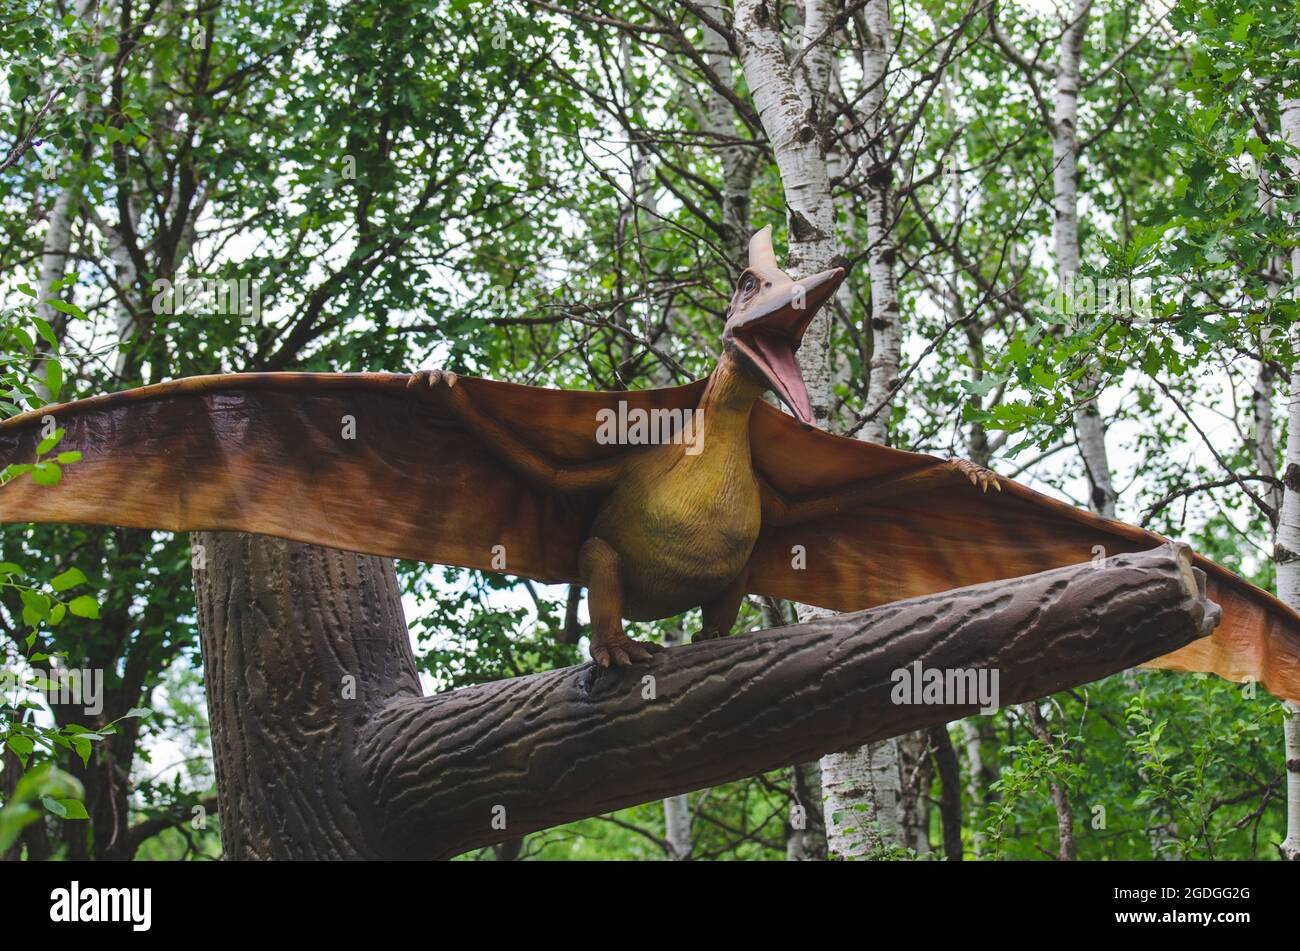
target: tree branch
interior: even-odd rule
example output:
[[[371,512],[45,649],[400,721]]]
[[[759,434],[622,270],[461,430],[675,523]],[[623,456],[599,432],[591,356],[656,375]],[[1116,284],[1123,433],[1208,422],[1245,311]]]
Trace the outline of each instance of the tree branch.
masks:
[[[645,667],[616,672],[585,665],[387,705],[364,732],[358,766],[383,814],[378,850],[395,857],[447,857],[513,835],[736,779],[971,714],[979,704],[930,705],[893,703],[893,673],[919,661],[925,669],[1000,671],[1000,704],[1023,702],[1136,665],[1211,632],[1220,613],[1196,587],[1186,546],[1166,546],[1143,554],[1109,559],[1104,568],[1082,565],[958,590],[795,626],[672,649]]]

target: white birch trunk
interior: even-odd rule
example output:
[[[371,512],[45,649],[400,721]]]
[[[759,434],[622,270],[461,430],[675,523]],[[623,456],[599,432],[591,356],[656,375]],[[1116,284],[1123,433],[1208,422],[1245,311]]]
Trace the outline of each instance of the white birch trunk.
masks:
[[[892,848],[908,845],[902,817],[902,761],[898,737],[845,752],[826,756],[821,759],[823,797],[828,853],[839,858],[856,858],[879,855]]]
[[[1077,175],[1078,146],[1077,127],[1081,56],[1092,0],[1072,0],[1068,26],[1062,36],[1057,66],[1052,129],[1054,201],[1054,239],[1058,276],[1063,289],[1069,290],[1080,269]],[[1113,486],[1105,440],[1105,430],[1097,398],[1082,399],[1076,412],[1074,424],[1078,445],[1089,483],[1089,503],[1094,512],[1114,518],[1116,493]],[[1088,372],[1074,391],[1079,398],[1091,393],[1099,386],[1099,375]]]
[[[1069,20],[1061,40],[1056,76],[1052,130],[1054,202],[1054,241],[1059,279],[1063,299],[1074,299],[1073,283],[1081,268],[1078,208],[1078,98],[1081,81],[1081,56],[1092,4],[1091,0],[1074,0],[1070,7]],[[1080,401],[1073,420],[1077,442],[1089,485],[1089,505],[1096,513],[1113,518],[1116,513],[1116,498],[1105,440],[1105,427],[1095,393],[1100,385],[1100,373],[1086,372],[1073,392]],[[1064,860],[1075,859],[1072,812],[1065,786],[1053,783],[1051,789],[1058,820],[1059,857]],[[1036,706],[1028,703],[1024,707],[1042,740],[1051,743]]]
[[[800,825],[793,826],[787,840],[787,861],[823,861],[827,855],[827,844],[824,825],[822,819],[823,801],[821,772],[818,762],[808,762],[791,767],[790,782],[792,798],[792,820],[795,808],[799,810]]]
[[[669,846],[668,859],[672,861],[684,861],[690,858],[693,847],[692,816],[688,795],[683,794],[662,799],[662,803],[665,831],[665,838]],[[679,625],[671,629],[665,636],[665,642],[668,647],[687,642],[683,626]]]
[[[81,195],[80,182],[75,180],[60,192],[49,215],[47,229],[42,249],[41,265],[38,280],[37,315],[49,324],[57,339],[62,340],[68,316],[46,304],[53,294],[53,285],[64,277],[71,244],[72,229]],[[89,104],[89,83],[79,90],[74,100],[74,112],[79,115],[85,115]],[[93,19],[96,0],[82,0],[77,9],[77,16],[84,21]],[[38,381],[45,381],[48,359],[40,359],[36,367],[36,376]],[[50,395],[43,382],[38,382],[35,387],[39,396],[47,400]],[[93,62],[92,74],[98,77],[103,57],[96,57]]]
[[[718,150],[722,168],[722,225],[726,235],[725,251],[734,268],[745,267],[750,227],[751,187],[756,164],[761,151],[738,144],[721,145]],[[703,124],[707,131],[724,142],[737,139],[737,133],[733,105],[713,87],[707,87],[703,101]],[[734,73],[731,53],[725,38],[706,24],[702,28],[701,50],[706,63],[724,86],[734,89]],[[702,7],[711,17],[721,23],[724,19],[724,9],[720,4]]]
[[[79,195],[79,188],[75,185],[69,185],[60,192],[50,213],[42,251],[37,314],[55,328],[62,326],[64,315],[45,303],[52,295],[52,286],[64,277],[70,247],[75,205]]]
[[[1296,365],[1290,376],[1283,500],[1277,533],[1275,556],[1279,598],[1293,608],[1300,609],[1300,365]],[[1287,718],[1284,724],[1284,734],[1287,777],[1287,835],[1279,847],[1283,858],[1293,861],[1300,860],[1300,704],[1286,703]],[[1282,102],[1281,113],[1282,136],[1295,148],[1300,148],[1300,98]],[[1300,247],[1291,249],[1291,271],[1293,280],[1300,279]],[[1300,161],[1291,156],[1287,162],[1293,180],[1300,184]],[[1300,344],[1300,332],[1293,331],[1293,341]]]
[[[785,268],[796,278],[829,268],[838,253],[825,150],[811,121],[824,90],[813,91],[807,80],[801,80],[805,94],[801,96],[769,7],[760,0],[736,0],[734,24],[746,79],[780,171],[789,213],[789,252]],[[870,851],[884,833],[894,844],[902,841],[901,823],[897,822],[902,780],[896,739],[871,748],[825,757],[821,761],[822,792],[828,849],[839,856],[863,855]],[[834,401],[830,353],[830,313],[823,310],[807,329],[799,357],[818,427],[828,428]],[[804,44],[821,33],[827,21],[824,0],[809,0],[805,9]],[[810,67],[808,75],[829,83],[829,59],[824,66]],[[800,619],[816,616],[816,610],[800,606]]]
[[[901,363],[901,335],[892,236],[892,193],[889,172],[882,164],[889,150],[885,137],[885,79],[890,55],[890,26],[887,0],[871,0],[863,12],[870,34],[861,62],[864,76],[863,125],[868,151],[868,259],[872,306],[869,331],[873,341],[867,403],[876,414],[857,432],[860,439],[887,444],[891,403]],[[828,852],[843,859],[879,854],[892,847],[919,844],[909,840],[905,811],[903,738],[897,737],[821,758],[821,767]]]
[[[1261,359],[1253,386],[1251,401],[1252,409],[1253,435],[1252,449],[1258,471],[1265,476],[1277,478],[1276,447],[1274,432],[1273,396],[1275,373],[1272,364],[1266,359]],[[1280,511],[1283,491],[1281,487],[1270,484],[1260,494],[1276,513]]]
[[[1251,395],[1252,423],[1252,452],[1259,474],[1277,478],[1277,462],[1273,400],[1276,375],[1275,367],[1268,357],[1267,328],[1262,333],[1258,367]],[[1266,275],[1267,291],[1270,303],[1277,298],[1288,281],[1287,274],[1288,260],[1283,253],[1271,255]],[[1262,166],[1259,173],[1261,209],[1266,216],[1275,217],[1279,214],[1276,203],[1270,193],[1271,182]],[[1280,513],[1283,491],[1280,486],[1269,485],[1260,493],[1276,515]],[[1276,522],[1273,535],[1276,541]]]
[[[120,378],[125,377],[129,363],[129,342],[136,325],[131,310],[123,299],[132,293],[138,275],[136,266],[117,228],[110,227],[104,233],[109,249],[109,256],[114,266],[114,280],[121,296],[115,307],[115,336],[121,345],[114,363],[114,373]],[[128,204],[133,218],[133,225],[138,224],[137,204],[133,201]]]
[[[72,226],[80,190],[78,185],[72,183],[60,192],[50,213],[42,250],[41,265],[38,281],[37,315],[49,324],[57,339],[63,340],[67,317],[46,303],[54,294],[53,286],[64,277],[71,242]],[[44,383],[50,358],[44,357],[36,362],[34,388],[41,399],[47,400],[52,397]]]
[[[869,33],[862,56],[864,128],[867,139],[868,258],[872,308],[870,327],[873,343],[868,392],[869,411],[874,414],[859,431],[859,439],[887,445],[889,439],[890,406],[896,393],[901,363],[902,338],[895,263],[896,251],[892,237],[893,213],[892,170],[884,164],[891,150],[887,137],[885,80],[891,54],[891,30],[887,0],[870,0],[863,13]]]
[[[788,211],[788,249],[786,269],[795,279],[830,268],[838,253],[834,228],[834,216],[825,151],[815,124],[815,102],[806,102],[799,92],[770,6],[763,0],[736,0],[734,24],[742,65],[750,92],[778,165]],[[834,403],[829,349],[831,313],[825,308],[812,320],[799,355],[817,426],[827,428]],[[825,0],[807,0],[805,16],[805,42],[822,31],[810,34],[808,24],[826,24]],[[828,80],[829,68],[818,74]]]
[[[983,831],[984,811],[986,796],[983,779],[984,767],[982,758],[980,725],[973,717],[960,721],[968,771],[967,789],[973,808],[971,818],[973,856],[978,860],[983,856],[985,840]]]

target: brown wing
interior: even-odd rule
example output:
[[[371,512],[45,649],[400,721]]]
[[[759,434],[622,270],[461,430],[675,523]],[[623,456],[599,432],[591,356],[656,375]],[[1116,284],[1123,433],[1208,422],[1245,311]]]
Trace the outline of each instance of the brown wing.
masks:
[[[504,572],[551,582],[573,580],[591,498],[553,495],[506,469],[477,439],[417,388],[407,389],[405,374],[309,374],[277,373],[195,377],[51,407],[0,423],[0,464],[32,462],[47,414],[67,432],[57,451],[79,450],[83,459],[65,467],[61,483],[45,488],[23,475],[0,488],[0,522],[73,522],[173,530],[232,530],[266,534],[353,551],[493,570],[504,560]],[[625,451],[596,441],[597,411],[626,399],[631,410],[695,406],[701,385],[627,393],[550,390],[461,377],[461,383],[480,408],[557,462],[582,463]]]
[[[1001,478],[1002,492],[983,494],[958,475],[941,491],[934,490],[802,524],[764,528],[751,561],[750,591],[842,611],[851,611],[956,587],[1018,576],[1091,560],[1098,552],[1111,555],[1150,549],[1166,541],[1162,536],[1078,509]],[[1277,696],[1300,701],[1300,617],[1275,598],[1218,565],[1198,556],[1195,564],[1207,572],[1207,594],[1223,608],[1223,621],[1214,634],[1146,665],[1180,670],[1212,672],[1232,680],[1254,679]],[[941,464],[944,460],[803,429],[789,417],[764,404],[757,407],[750,425],[755,467],[774,487],[788,496],[816,496],[857,481]],[[802,546],[803,568],[795,555],[795,546]]]

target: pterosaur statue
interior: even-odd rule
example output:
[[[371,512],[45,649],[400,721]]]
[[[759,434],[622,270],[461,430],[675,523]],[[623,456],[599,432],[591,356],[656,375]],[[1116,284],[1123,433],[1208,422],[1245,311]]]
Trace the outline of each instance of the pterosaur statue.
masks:
[[[0,423],[0,464],[32,461],[50,416],[66,433],[60,448],[83,454],[53,487],[20,477],[0,487],[0,522],[74,522],[172,530],[226,530],[259,533],[360,552],[499,571],[543,581],[585,584],[589,593],[592,657],[604,666],[643,662],[660,647],[628,638],[622,620],[658,619],[702,606],[702,638],[727,635],[748,592],[845,611],[1154,547],[1166,540],[1152,533],[1072,507],[969,463],[911,453],[817,431],[795,355],[809,322],[844,277],[839,268],[795,281],[778,268],[768,228],[751,239],[749,261],[729,304],[721,356],[710,378],[680,387],[628,392],[573,391],[526,387],[425,370],[415,374],[235,374],[189,378],[45,408]],[[1259,681],[1279,696],[1300,700],[1300,615],[1212,561],[1197,558],[1224,618],[1216,633],[1155,661],[1152,665]],[[765,404],[763,392],[772,391],[794,416]]]

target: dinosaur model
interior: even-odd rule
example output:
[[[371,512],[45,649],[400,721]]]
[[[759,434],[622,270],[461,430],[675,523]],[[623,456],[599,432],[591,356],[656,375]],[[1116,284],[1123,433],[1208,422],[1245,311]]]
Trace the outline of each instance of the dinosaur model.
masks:
[[[1059,502],[975,466],[832,435],[817,429],[795,355],[809,322],[844,277],[839,269],[795,281],[778,268],[768,228],[750,240],[750,261],[729,303],[720,359],[710,378],[680,387],[627,392],[553,390],[481,380],[436,370],[409,374],[236,374],[189,378],[40,409],[0,423],[0,464],[34,461],[38,442],[55,424],[66,431],[58,450],[82,453],[53,487],[20,477],[0,486],[0,522],[76,522],[153,529],[246,531],[372,554],[499,571],[538,580],[586,585],[589,595],[592,658],[605,667],[646,661],[659,646],[629,639],[622,621],[663,618],[702,606],[702,638],[728,634],[745,594],[754,593],[845,611],[1154,547],[1163,537]],[[1300,700],[1300,617],[1276,599],[1207,559],[1197,558],[1224,618],[1215,633],[1151,664],[1256,681],[1279,696]],[[761,400],[768,389],[790,408],[793,418]]]

